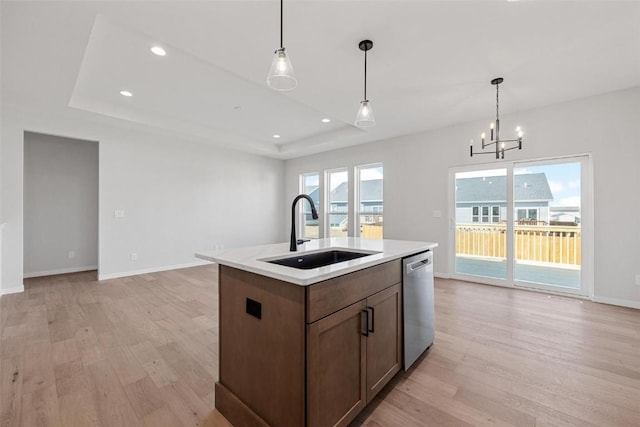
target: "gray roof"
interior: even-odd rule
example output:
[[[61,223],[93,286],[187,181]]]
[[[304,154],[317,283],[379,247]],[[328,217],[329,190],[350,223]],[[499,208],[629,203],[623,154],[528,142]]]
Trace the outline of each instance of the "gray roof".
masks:
[[[383,201],[383,179],[374,179],[372,180],[367,180],[361,181],[360,188],[360,198],[361,202],[374,201]],[[334,190],[331,191],[330,198],[331,202],[347,202],[347,195],[348,183],[344,182],[337,186]]]
[[[309,188],[312,190],[308,192],[307,195],[308,195],[312,198],[317,209],[319,206],[319,188],[318,186],[314,186]]]
[[[493,176],[489,177],[465,178],[456,179],[456,202],[506,202],[506,176]],[[529,174],[515,175],[514,197],[516,201],[549,201],[553,200],[553,196],[549,187],[545,173]]]

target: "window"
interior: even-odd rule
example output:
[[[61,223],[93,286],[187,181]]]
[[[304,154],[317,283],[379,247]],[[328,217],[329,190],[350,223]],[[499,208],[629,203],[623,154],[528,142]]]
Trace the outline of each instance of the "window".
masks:
[[[326,171],[327,193],[328,193],[327,202],[327,209],[325,209],[327,220],[327,232],[324,236],[331,237],[339,237],[348,235],[348,224],[349,216],[348,212],[349,188],[348,171],[345,169]]]
[[[309,238],[330,237],[340,237],[352,235],[364,238],[383,239],[383,216],[384,212],[383,191],[383,167],[381,163],[358,166],[354,167],[353,173],[347,168],[328,170],[320,173],[316,172],[299,175],[299,189],[302,194],[307,194],[313,199],[320,216],[318,220],[312,220],[310,205],[305,201],[300,201],[298,211],[300,236]],[[323,207],[318,203],[322,199]]]
[[[300,236],[308,238],[319,238],[319,220],[314,220],[312,217],[310,204],[305,200],[301,200],[299,203],[299,207],[302,219],[300,222]],[[316,208],[319,208],[319,195],[320,191],[319,184],[319,173],[309,173],[300,176],[300,193],[309,195],[314,202]]]
[[[517,209],[517,219],[520,220],[537,220],[538,218],[538,209],[536,208],[532,209],[528,209],[520,208],[521,209]]]
[[[500,206],[472,206],[471,211],[472,214],[471,218],[473,223],[483,222],[484,223],[499,223],[501,218]],[[482,215],[478,214],[482,211]]]
[[[499,223],[500,221],[500,210],[499,206],[492,206],[492,223]]]
[[[482,206],[482,222],[484,223],[488,223],[489,221],[489,207],[487,206]]]
[[[356,167],[356,177],[358,185],[356,193],[358,199],[356,205],[360,207],[360,211],[355,214],[358,221],[357,228],[357,232],[360,237],[364,238],[383,239],[383,166],[380,164],[375,164]]]

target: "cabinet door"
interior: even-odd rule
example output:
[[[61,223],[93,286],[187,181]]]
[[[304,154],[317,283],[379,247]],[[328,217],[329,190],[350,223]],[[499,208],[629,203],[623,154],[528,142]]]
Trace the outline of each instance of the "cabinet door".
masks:
[[[366,405],[366,374],[365,370],[366,334],[366,320],[367,312],[364,299],[307,326],[307,417],[308,427],[347,426]]]
[[[373,398],[391,379],[400,370],[402,353],[401,348],[401,339],[402,329],[401,318],[402,308],[401,285],[397,284],[389,288],[375,294],[367,299],[367,309],[369,313],[369,332],[367,342],[367,403],[369,403]]]

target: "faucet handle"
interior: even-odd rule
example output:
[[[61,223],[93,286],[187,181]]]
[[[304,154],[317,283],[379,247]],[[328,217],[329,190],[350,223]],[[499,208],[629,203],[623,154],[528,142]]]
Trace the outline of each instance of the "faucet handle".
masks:
[[[297,244],[300,245],[306,242],[308,242],[311,240],[309,239],[297,239]]]

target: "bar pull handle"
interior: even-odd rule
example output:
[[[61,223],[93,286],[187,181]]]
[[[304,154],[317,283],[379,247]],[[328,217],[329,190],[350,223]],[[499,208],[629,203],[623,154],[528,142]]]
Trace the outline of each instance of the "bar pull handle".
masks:
[[[374,333],[375,323],[375,314],[374,307],[369,307],[368,306],[367,311],[370,310],[371,312],[371,326],[372,327],[368,328],[368,332],[373,333]]]
[[[424,267],[430,264],[432,259],[428,258],[427,259],[421,260],[407,265],[407,273],[410,273],[414,271]]]
[[[367,310],[362,310],[362,314],[363,312],[365,315],[365,322],[364,333],[361,334],[363,335],[369,337],[369,311]]]

